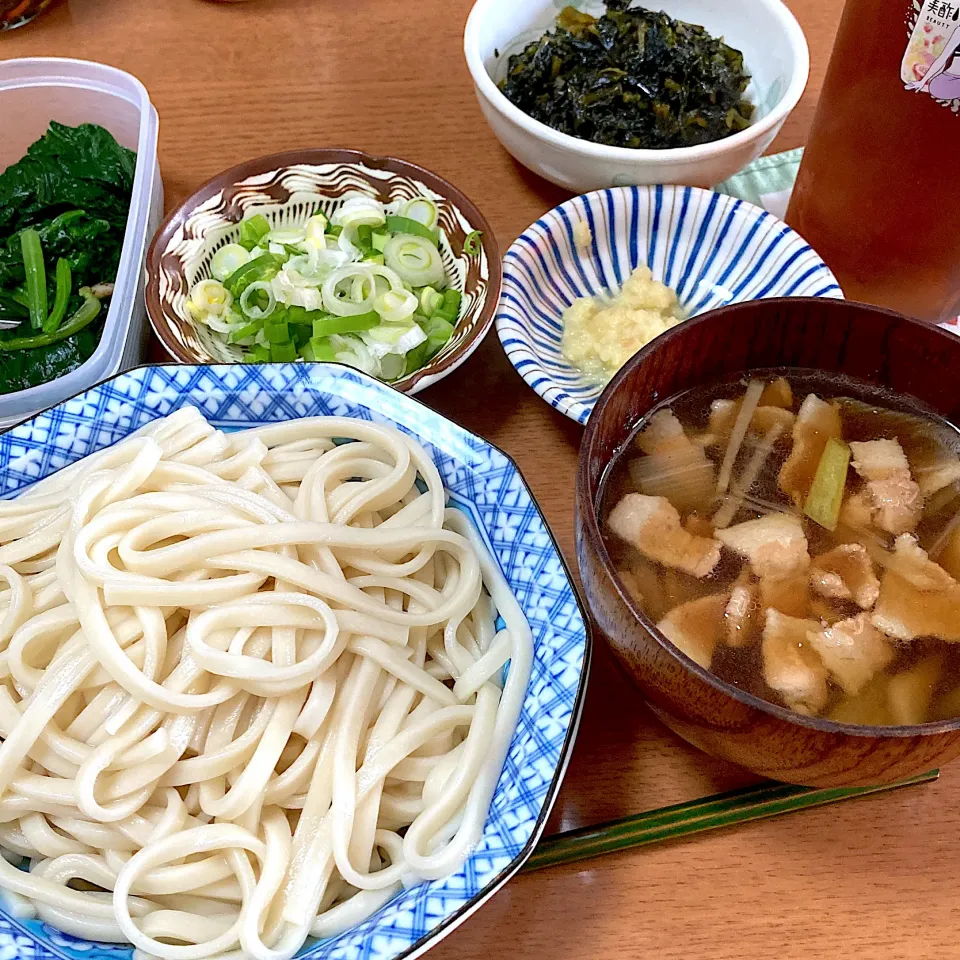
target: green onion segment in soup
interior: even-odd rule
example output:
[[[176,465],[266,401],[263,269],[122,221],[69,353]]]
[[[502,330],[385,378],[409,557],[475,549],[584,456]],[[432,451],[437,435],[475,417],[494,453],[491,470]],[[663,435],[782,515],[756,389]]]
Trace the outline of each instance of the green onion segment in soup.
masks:
[[[912,400],[854,380],[808,370],[760,371],[690,390],[658,406],[643,420],[607,470],[601,489],[602,534],[622,584],[638,607],[680,651],[724,681],[801,714],[866,725],[911,725],[960,715],[960,434]]]

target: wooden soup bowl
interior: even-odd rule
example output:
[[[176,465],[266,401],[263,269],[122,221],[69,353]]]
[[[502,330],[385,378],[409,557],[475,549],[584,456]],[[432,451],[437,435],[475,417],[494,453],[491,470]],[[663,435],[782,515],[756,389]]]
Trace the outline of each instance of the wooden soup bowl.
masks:
[[[934,768],[960,754],[960,719],[909,726],[867,727],[801,716],[719,680],[673,646],[620,587],[598,525],[598,493],[604,470],[629,437],[636,423],[662,400],[690,388],[740,372],[769,367],[798,367],[846,374],[915,397],[956,424],[960,418],[960,339],[938,328],[877,308],[847,301],[797,298],[752,301],[722,308],[683,323],[635,355],[606,387],[589,419],[580,451],[576,493],[577,552],[582,582],[596,624],[656,715],[677,734],[701,749],[775,780],[825,787],[887,783]]]

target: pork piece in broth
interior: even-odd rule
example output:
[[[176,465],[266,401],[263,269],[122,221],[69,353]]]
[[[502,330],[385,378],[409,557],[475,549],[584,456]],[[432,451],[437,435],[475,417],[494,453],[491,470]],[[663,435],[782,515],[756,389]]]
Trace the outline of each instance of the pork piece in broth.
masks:
[[[719,531],[716,535],[720,542],[748,561],[752,570],[759,578],[784,579],[807,570],[810,563],[807,542],[800,519],[790,514],[772,513],[766,516]]]
[[[872,560],[865,547],[859,543],[844,543],[818,556],[813,562],[810,577],[810,585],[815,592],[828,600],[851,601],[864,610],[872,608],[878,598],[880,583],[874,571]]]
[[[781,695],[785,704],[801,714],[817,714],[826,704],[829,696],[826,667],[809,641],[809,636],[819,625],[814,621],[790,617],[770,608],[766,614],[762,640],[763,677],[770,689]]]
[[[850,446],[853,456],[853,467],[865,482],[866,492],[873,510],[873,521],[880,529],[893,534],[913,532],[923,512],[923,498],[918,484],[912,479],[909,463],[899,442],[895,439],[882,439],[863,442],[852,442]]]
[[[665,566],[682,570],[696,577],[708,577],[720,559],[720,545],[718,541],[693,535],[681,526],[680,513],[665,497],[653,497],[640,494],[626,494],[609,515],[608,522],[611,530],[620,538],[633,546],[644,556]]]
[[[680,394],[648,415],[607,471],[601,490],[604,539],[627,593],[670,642],[705,669],[757,696],[799,712],[857,724],[919,723],[960,714],[960,435],[909,398],[884,394],[874,385],[797,370],[726,381]]]

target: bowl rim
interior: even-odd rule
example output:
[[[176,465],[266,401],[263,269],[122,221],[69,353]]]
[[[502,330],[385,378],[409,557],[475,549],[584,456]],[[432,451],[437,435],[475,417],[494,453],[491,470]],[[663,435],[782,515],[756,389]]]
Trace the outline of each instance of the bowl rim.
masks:
[[[483,341],[493,324],[500,296],[502,279],[502,258],[496,236],[488,220],[474,203],[458,188],[443,177],[413,162],[390,156],[381,156],[354,149],[333,147],[311,148],[284,151],[247,160],[224,170],[205,181],[167,214],[151,240],[145,261],[146,281],[144,296],[150,325],[169,355],[180,363],[196,365],[221,365],[216,361],[203,359],[190,355],[171,333],[162,310],[160,294],[160,259],[173,234],[198,207],[225,188],[250,177],[301,164],[320,165],[335,163],[364,166],[410,177],[423,183],[454,204],[481,234],[489,269],[485,299],[471,333],[450,352],[439,356],[409,376],[387,385],[403,393],[412,394],[438,381],[461,365]]]
[[[770,307],[787,302],[822,306],[826,302],[837,305],[826,309],[867,311],[916,326],[931,329],[946,342],[956,341],[957,337],[939,327],[905,316],[894,311],[856,301],[808,298],[775,298],[747,301],[718,308],[693,318],[661,335],[633,356],[605,387],[594,408],[601,415],[588,419],[579,453],[576,480],[576,505],[582,521],[581,530],[598,560],[604,575],[632,616],[666,654],[703,682],[740,703],[792,724],[826,733],[847,735],[871,739],[901,739],[939,735],[960,730],[960,717],[920,724],[873,726],[845,723],[819,717],[808,717],[763,699],[719,678],[698,664],[671,643],[668,639],[635,603],[620,581],[600,531],[596,499],[591,496],[588,465],[604,411],[628,374],[684,329],[705,324],[722,324],[731,312],[758,309],[757,304]]]
[[[617,147],[601,144],[562,133],[528,115],[510,101],[499,89],[487,71],[480,53],[480,29],[496,0],[476,0],[467,19],[464,35],[464,52],[468,67],[477,90],[490,105],[509,121],[534,137],[555,147],[592,159],[609,161],[622,165],[632,163],[693,164],[745,146],[775,131],[797,105],[807,85],[810,69],[809,49],[804,32],[791,10],[780,0],[755,0],[775,16],[796,59],[795,69],[781,97],[767,115],[743,130],[722,139],[694,146],[662,149]]]
[[[572,397],[566,389],[559,387],[553,375],[544,365],[540,350],[530,346],[528,342],[535,342],[528,325],[513,316],[524,312],[504,302],[497,305],[495,323],[497,334],[508,360],[527,385],[546,403],[581,426],[585,426],[600,400],[602,388],[594,400]],[[837,288],[839,296],[824,296],[810,299],[843,299],[843,294],[835,275],[820,255],[803,236],[770,211],[746,200],[713,189],[672,184],[648,184],[644,185],[617,185],[598,189],[566,199],[528,225],[509,246],[503,258],[503,281],[523,285],[513,266],[514,252],[523,237],[532,243],[541,243],[540,238],[529,232],[537,225],[549,234],[555,227],[545,225],[545,220],[563,210],[569,213],[577,201],[617,194],[622,196],[629,191],[640,191],[649,194],[663,190],[664,199],[682,193],[715,195],[728,211],[743,206],[760,221],[786,230],[801,241],[824,269],[824,281]],[[520,346],[506,346],[504,337],[514,334],[514,328],[522,331],[526,341]],[[561,389],[563,396],[551,399],[546,395],[550,389]],[[724,306],[734,306],[753,301],[742,300]],[[557,317],[557,327],[562,330],[562,319]],[[576,369],[563,358],[563,362],[572,370]],[[682,322],[686,324],[696,318],[692,317]],[[520,369],[518,361],[526,361]],[[534,357],[532,361],[527,358],[528,353]],[[524,355],[516,358],[521,349]],[[652,342],[667,334],[660,334]],[[782,298],[768,297],[773,300]]]
[[[526,477],[515,459],[498,445],[437,411],[418,398],[409,397],[432,416],[452,424],[456,428],[499,454],[511,467],[520,481],[557,557],[584,627],[584,653],[568,726],[560,750],[554,775],[549,784],[529,838],[517,855],[473,895],[422,937],[397,954],[394,960],[415,960],[450,934],[499,892],[523,867],[543,835],[565,779],[580,730],[593,662],[594,644],[594,625],[571,568]],[[321,367],[335,376],[350,375],[369,381],[376,389],[389,390],[392,386],[357,369],[338,362],[303,361],[280,364],[204,363],[141,363],[103,378],[59,401],[26,416],[2,431],[6,433],[117,379],[142,370],[216,367],[299,366],[307,365]],[[27,935],[36,943],[35,934],[31,931]],[[416,437],[430,438],[418,432]]]

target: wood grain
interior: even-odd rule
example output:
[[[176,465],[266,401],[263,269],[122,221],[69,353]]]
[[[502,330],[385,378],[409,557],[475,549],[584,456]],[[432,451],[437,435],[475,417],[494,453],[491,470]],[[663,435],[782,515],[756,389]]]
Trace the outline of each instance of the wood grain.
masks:
[[[244,4],[214,4],[196,0],[70,0],[23,29],[0,37],[0,56],[75,56],[102,60],[133,72],[145,82],[161,116],[160,158],[169,208],[216,172],[252,156],[301,146],[344,146],[389,153],[421,163],[453,181],[485,211],[504,249],[529,223],[567,195],[519,168],[501,148],[482,120],[461,55],[461,35],[470,0],[252,0]],[[952,796],[960,771],[948,770],[937,783],[647,850],[517,878],[430,955],[438,960],[481,960],[503,952],[522,960],[656,957],[660,960],[799,960],[869,955],[874,960],[953,957],[960,928],[950,893],[955,877],[955,831],[960,825],[960,812]],[[570,828],[742,785],[750,779],[736,768],[709,760],[671,735],[648,714],[604,647],[598,644],[585,715],[565,785],[551,820],[551,829]],[[571,564],[574,558],[573,489],[580,428],[542,403],[513,372],[493,334],[454,379],[420,395],[424,401],[499,445],[518,461]],[[798,146],[805,140],[843,0],[788,0],[807,34],[812,56],[811,86],[775,144],[775,150]]]

